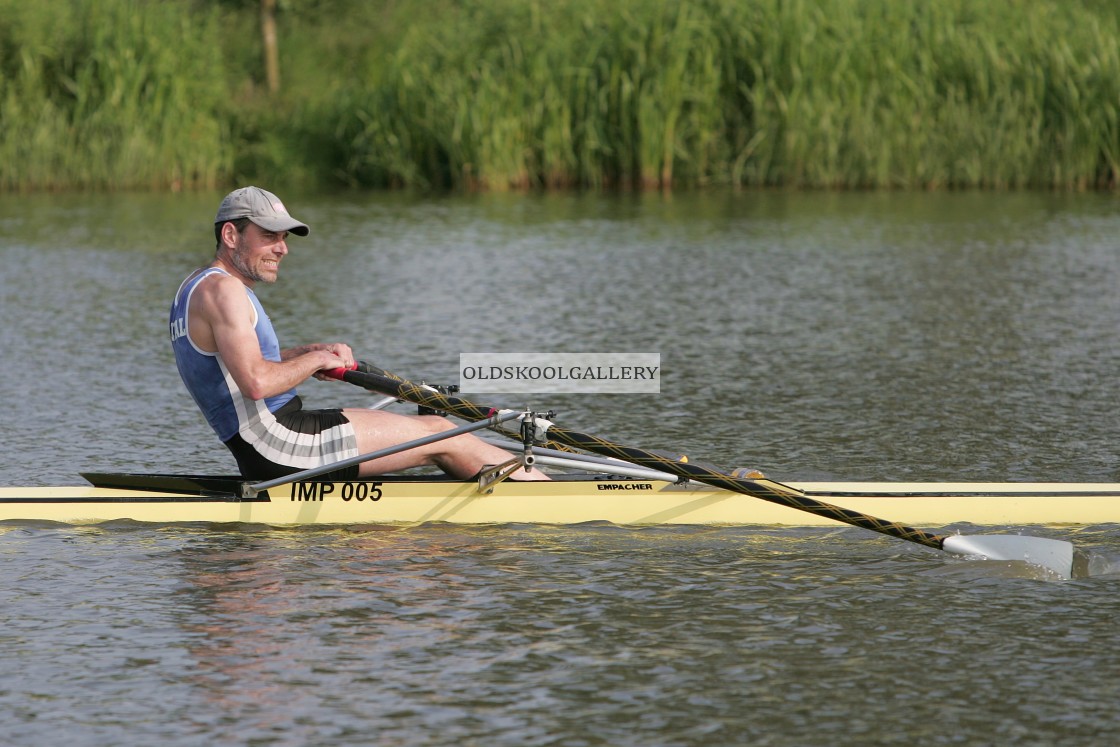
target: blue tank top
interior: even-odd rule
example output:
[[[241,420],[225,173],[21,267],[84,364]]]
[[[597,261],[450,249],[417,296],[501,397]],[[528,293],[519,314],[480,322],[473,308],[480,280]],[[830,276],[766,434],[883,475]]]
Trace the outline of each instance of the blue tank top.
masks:
[[[191,294],[203,279],[217,273],[229,275],[219,268],[208,268],[187,278],[177,290],[170,312],[170,336],[178,370],[188,390],[210,425],[224,443],[240,431],[252,428],[263,419],[270,420],[274,412],[295,397],[297,393],[295,389],[261,400],[252,400],[242,394],[219,354],[203,351],[194,344],[189,335],[188,312]],[[271,322],[253,291],[246,286],[246,291],[255,314],[254,328],[264,359],[280,362],[280,349],[277,337]]]

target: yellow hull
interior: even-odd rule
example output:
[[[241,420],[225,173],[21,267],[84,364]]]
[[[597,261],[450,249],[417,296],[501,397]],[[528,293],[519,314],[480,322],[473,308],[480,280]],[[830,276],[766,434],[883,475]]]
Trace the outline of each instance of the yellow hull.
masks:
[[[0,488],[0,521],[49,521],[79,524],[121,520],[164,523],[185,522],[225,523],[246,522],[272,525],[409,524],[438,521],[471,524],[535,523],[566,524],[600,521],[624,525],[680,524],[697,525],[838,526],[834,520],[738,494],[694,484],[682,485],[635,479],[581,479],[531,483],[501,482],[485,493],[473,482],[411,478],[331,483],[307,481],[274,488],[255,498],[237,499],[235,480],[208,478],[213,483],[196,490],[189,487],[60,487]],[[1120,483],[914,483],[796,482],[787,484],[821,501],[910,526],[933,527],[961,524],[1000,526],[1047,525],[1088,525],[1120,522]]]

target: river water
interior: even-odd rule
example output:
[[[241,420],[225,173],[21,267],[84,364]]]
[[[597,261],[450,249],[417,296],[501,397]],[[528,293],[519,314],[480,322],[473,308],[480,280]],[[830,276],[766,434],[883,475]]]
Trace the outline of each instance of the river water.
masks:
[[[855,529],[630,528],[610,526],[376,527],[295,530],[243,527],[118,525],[79,527],[18,523],[0,526],[0,743],[16,745],[616,745],[1113,744],[1118,736],[1120,638],[1115,575],[1051,583],[998,564],[964,560]],[[417,197],[361,194],[282,195],[294,214],[313,225],[310,238],[293,238],[278,285],[258,290],[285,344],[344,339],[364,358],[410,378],[455,383],[461,352],[659,352],[663,367],[660,395],[527,395],[494,404],[557,410],[557,423],[637,446],[679,450],[724,467],[753,466],[779,479],[1117,481],[1116,373],[1120,368],[1120,205],[1114,196],[1043,194],[720,194]],[[0,395],[7,404],[0,485],[80,484],[82,470],[230,472],[233,462],[209,432],[177,379],[166,338],[166,308],[181,278],[212,255],[211,219],[221,194],[4,196],[0,201]],[[1120,528],[1110,526],[1033,528],[1103,554],[1120,555]],[[300,391],[310,406],[367,405],[370,396],[345,384],[312,381]]]

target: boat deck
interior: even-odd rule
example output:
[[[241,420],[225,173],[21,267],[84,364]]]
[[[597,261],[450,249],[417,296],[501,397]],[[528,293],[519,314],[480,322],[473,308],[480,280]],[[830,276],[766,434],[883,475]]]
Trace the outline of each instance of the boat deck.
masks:
[[[342,482],[308,480],[275,487],[255,496],[244,494],[245,482],[234,476],[89,474],[90,486],[0,488],[0,521],[22,520],[90,523],[119,520],[150,522],[253,522],[280,526],[311,524],[410,524],[423,522],[568,524],[601,521],[625,525],[675,524],[783,526],[840,526],[835,520],[763,500],[699,484],[585,475],[555,476],[552,482],[502,482],[485,491],[475,482],[427,476],[404,476]],[[1002,483],[780,482],[818,501],[915,526],[986,525],[990,526],[1089,525],[1120,522],[1120,483]]]

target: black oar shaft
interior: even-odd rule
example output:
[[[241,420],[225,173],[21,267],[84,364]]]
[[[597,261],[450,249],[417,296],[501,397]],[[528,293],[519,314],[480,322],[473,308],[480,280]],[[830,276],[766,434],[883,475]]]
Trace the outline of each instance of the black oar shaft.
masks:
[[[774,503],[933,548],[942,549],[943,537],[932,533],[829,504],[810,497],[803,492],[776,482],[739,479],[697,464],[682,462],[642,449],[620,445],[595,436],[552,425],[547,432],[550,440],[570,447],[620,459],[734,492],[744,494]],[[497,410],[402,379],[370,364],[362,363],[361,370],[344,372],[343,379],[347,382],[396,397],[402,400],[450,413],[467,420],[476,421],[493,417]]]

